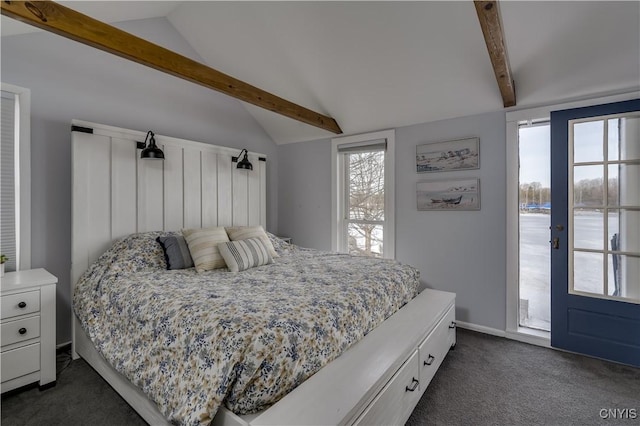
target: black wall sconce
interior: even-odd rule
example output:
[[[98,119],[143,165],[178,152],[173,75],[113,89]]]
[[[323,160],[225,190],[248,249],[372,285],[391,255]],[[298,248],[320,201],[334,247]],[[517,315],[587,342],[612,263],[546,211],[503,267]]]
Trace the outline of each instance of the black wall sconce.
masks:
[[[142,150],[140,159],[160,160],[164,160],[164,154],[162,150],[157,147],[153,131],[148,131],[144,143],[137,142],[137,147]],[[147,140],[149,140],[149,145],[147,145]]]
[[[232,157],[232,162],[238,162],[237,166],[235,166],[239,169],[242,169],[253,170],[253,166],[252,164],[248,159],[248,152],[246,149],[242,149],[242,150],[237,157]],[[239,162],[238,160],[240,156],[241,156],[244,151],[244,156]]]

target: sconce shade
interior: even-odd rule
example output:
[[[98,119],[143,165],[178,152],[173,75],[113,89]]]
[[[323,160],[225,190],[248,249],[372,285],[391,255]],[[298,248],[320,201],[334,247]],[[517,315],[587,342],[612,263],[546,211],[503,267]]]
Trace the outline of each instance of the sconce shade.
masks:
[[[149,131],[145,140],[145,147],[141,153],[141,159],[147,159],[164,160],[164,154],[162,150],[157,147],[153,132]],[[151,137],[148,145],[146,144],[148,139],[150,134]]]
[[[240,169],[245,169],[250,170],[254,169],[252,164],[248,159],[248,153],[246,149],[243,149],[238,156],[238,159],[242,153],[243,151],[245,156],[241,159],[243,160],[238,161],[237,168]]]

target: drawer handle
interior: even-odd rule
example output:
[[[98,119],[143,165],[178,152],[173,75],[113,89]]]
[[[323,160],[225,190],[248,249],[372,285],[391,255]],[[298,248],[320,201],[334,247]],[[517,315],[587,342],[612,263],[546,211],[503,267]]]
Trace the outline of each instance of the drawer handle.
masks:
[[[412,382],[411,387],[407,386],[405,391],[409,391],[412,392],[416,390],[419,384],[419,382],[417,379],[413,378],[412,377]]]
[[[27,306],[26,302],[22,301],[23,302],[19,302],[18,305],[19,308],[25,308]]]
[[[20,328],[18,332],[19,332],[19,334],[23,335],[27,333],[27,329],[25,328]]]
[[[452,329],[456,328],[456,322],[454,321],[453,320],[449,326],[450,329]]]
[[[432,365],[433,362],[435,358],[433,355],[429,354],[428,358],[423,363],[424,366],[428,366]]]

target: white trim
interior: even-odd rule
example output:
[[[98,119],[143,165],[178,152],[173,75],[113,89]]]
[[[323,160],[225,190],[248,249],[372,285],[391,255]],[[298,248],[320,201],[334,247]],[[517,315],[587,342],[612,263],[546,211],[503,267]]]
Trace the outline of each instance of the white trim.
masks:
[[[551,111],[563,110],[601,104],[617,102],[634,99],[640,97],[640,91],[636,90],[621,94],[574,101],[507,112],[506,117],[506,198],[507,202],[506,209],[506,246],[507,250],[506,265],[506,323],[507,335],[516,340],[524,339],[528,344],[531,337],[530,329],[526,329],[526,334],[519,325],[519,315],[518,311],[519,295],[519,232],[518,221],[519,173],[518,126],[518,122],[529,120],[549,119]]]
[[[517,341],[538,346],[550,348],[550,333],[545,331],[526,328],[520,328],[520,331],[504,331],[493,328],[456,320],[457,327],[473,331]]]
[[[343,196],[345,186],[343,169],[344,165],[343,157],[338,155],[338,147],[342,145],[352,145],[370,141],[386,140],[385,163],[385,214],[383,244],[383,258],[395,258],[395,130],[391,129],[369,133],[341,137],[332,139],[331,154],[332,159],[331,168],[331,185],[332,191],[331,212],[331,238],[332,250],[345,252],[347,249],[341,239],[341,228],[344,227],[340,212],[343,210],[345,201]]]
[[[475,324],[456,320],[456,325],[457,327],[465,329],[495,336],[500,337],[506,337],[505,331],[485,326]]]
[[[507,121],[506,126],[506,178],[506,202],[506,232],[507,238],[506,245],[507,249],[506,254],[506,330],[516,330],[519,322],[519,160],[518,137],[518,124],[514,121]]]
[[[70,340],[65,342],[57,344],[56,345],[56,350],[62,349],[66,347],[67,347],[71,348],[72,344],[72,340]]]
[[[19,106],[19,123],[18,134],[20,139],[19,156],[19,186],[20,190],[18,195],[19,199],[19,211],[15,213],[19,221],[19,228],[17,231],[19,250],[18,261],[16,265],[16,270],[26,270],[31,269],[31,158],[30,154],[31,150],[30,115],[31,102],[30,89],[28,89],[5,83],[0,83],[0,89],[7,92],[14,93],[17,97],[17,102]]]
[[[554,104],[506,112],[506,121],[522,121],[530,119],[533,117],[540,118],[550,118],[550,111],[556,111],[584,107],[601,104],[618,102],[635,99],[640,97],[640,89],[635,89],[624,93],[607,96],[597,97]]]

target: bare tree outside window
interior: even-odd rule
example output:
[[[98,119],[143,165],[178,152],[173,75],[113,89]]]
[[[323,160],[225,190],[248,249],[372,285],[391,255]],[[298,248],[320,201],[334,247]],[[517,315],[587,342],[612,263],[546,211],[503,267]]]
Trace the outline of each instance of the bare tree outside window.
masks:
[[[346,219],[348,234],[349,254],[383,257],[383,230],[385,205],[384,200],[384,166],[385,154],[383,150],[365,152],[357,152],[346,154],[346,162],[348,181],[348,215]]]

